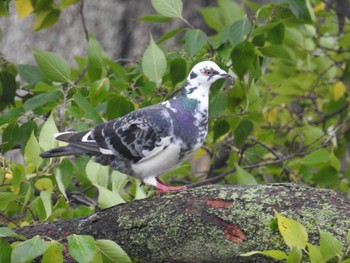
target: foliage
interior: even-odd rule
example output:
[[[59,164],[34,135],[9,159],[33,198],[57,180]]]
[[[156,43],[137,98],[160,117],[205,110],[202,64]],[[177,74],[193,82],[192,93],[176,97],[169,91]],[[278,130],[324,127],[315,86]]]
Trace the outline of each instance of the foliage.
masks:
[[[123,115],[135,109],[159,102],[173,95],[181,86],[190,68],[196,63],[205,59],[216,61],[220,66],[238,77],[235,86],[219,81],[213,85],[210,97],[210,110],[209,133],[205,147],[212,157],[210,172],[204,176],[200,170],[191,169],[187,162],[163,177],[185,182],[194,186],[211,182],[247,184],[247,183],[290,182],[319,187],[328,187],[349,194],[350,174],[346,152],[349,139],[349,96],[347,88],[350,81],[350,27],[347,20],[343,34],[339,34],[335,10],[326,12],[324,1],[274,1],[262,6],[246,0],[246,4],[254,14],[254,19],[248,17],[241,6],[230,0],[218,0],[216,7],[204,7],[198,10],[207,26],[212,29],[211,34],[194,26],[182,16],[183,5],[181,0],[151,0],[157,13],[142,17],[141,21],[162,23],[175,19],[183,20],[183,27],[167,32],[157,40],[152,37],[141,61],[130,64],[122,65],[110,59],[94,36],[89,36],[87,57],[75,57],[76,66],[72,66],[59,54],[38,50],[32,50],[37,65],[14,65],[2,58],[0,68],[0,130],[2,155],[17,147],[24,157],[24,163],[11,161],[1,155],[0,176],[0,198],[1,224],[12,228],[32,224],[38,221],[48,221],[89,215],[100,209],[147,196],[149,189],[137,180],[94,163],[85,156],[69,159],[42,160],[38,154],[59,144],[51,139],[58,131],[72,129],[81,131],[103,122]],[[14,5],[20,18],[31,14],[35,18],[34,31],[49,27],[59,19],[60,12],[78,0],[62,0],[59,5],[52,1],[17,0]],[[11,246],[1,238],[0,245],[9,252],[1,257],[7,257],[26,246],[38,248],[21,261],[27,261],[45,253],[56,254],[59,262],[62,249],[58,242],[35,238]],[[88,242],[95,252],[85,256],[91,258],[105,258],[112,245],[104,241],[94,241],[87,237],[71,236],[68,240],[72,256],[78,260],[84,251],[74,251],[75,243]],[[178,51],[168,51],[161,44],[176,35],[181,37]],[[7,15],[9,1],[1,1],[0,15]],[[320,247],[306,243],[310,255]],[[291,253],[299,254],[294,245]]]
[[[300,222],[283,216],[276,211],[275,211],[277,219],[278,227],[280,233],[285,243],[289,248],[289,254],[288,254],[281,250],[254,251],[242,254],[241,256],[251,256],[257,254],[265,255],[277,260],[286,260],[286,262],[291,262],[295,263],[302,262],[302,258],[307,258],[307,262],[316,263],[325,263],[332,259],[337,258],[337,262],[341,262],[346,263],[350,261],[349,257],[350,255],[350,230],[348,233],[346,243],[347,243],[345,249],[342,243],[330,233],[320,230],[319,229],[320,238],[319,245],[314,245],[309,243],[306,229]]]

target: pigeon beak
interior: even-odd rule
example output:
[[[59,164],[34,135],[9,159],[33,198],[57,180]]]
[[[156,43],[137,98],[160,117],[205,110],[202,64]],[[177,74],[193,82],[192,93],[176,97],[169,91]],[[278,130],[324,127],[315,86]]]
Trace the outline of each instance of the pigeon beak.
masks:
[[[234,80],[234,77],[227,73],[222,73],[224,74],[219,74],[224,78],[230,79]]]

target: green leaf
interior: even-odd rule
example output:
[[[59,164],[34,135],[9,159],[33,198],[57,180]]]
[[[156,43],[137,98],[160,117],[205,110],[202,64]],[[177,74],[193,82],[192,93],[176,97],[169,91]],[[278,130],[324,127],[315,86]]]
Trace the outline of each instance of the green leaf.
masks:
[[[249,173],[243,169],[237,164],[235,164],[236,171],[235,175],[237,179],[237,183],[238,183],[242,185],[247,184],[257,184],[257,182],[253,176]]]
[[[79,235],[73,234],[73,235],[67,237],[68,243],[68,250],[70,255],[76,260],[80,263],[86,263],[91,262],[94,258],[97,251],[96,248],[95,241],[92,236],[83,235]]]
[[[43,160],[39,155],[41,151],[37,140],[34,134],[34,132],[32,132],[30,137],[25,147],[24,152],[24,158],[27,165],[34,165],[34,166],[37,170],[41,164],[42,164]]]
[[[112,119],[123,116],[129,113],[135,109],[134,105],[130,100],[130,99],[123,96],[114,96],[112,99],[108,100],[107,105],[106,112],[108,119]]]
[[[0,102],[1,104],[5,103],[9,103],[14,104],[14,100],[16,93],[17,86],[16,83],[15,76],[14,76],[10,73],[6,71],[0,71]],[[1,107],[0,109],[1,111]]]
[[[280,250],[267,250],[263,251],[252,251],[247,253],[241,254],[239,255],[242,256],[250,256],[254,255],[259,254],[271,257],[277,260],[283,260],[287,258],[287,257],[286,253]]]
[[[63,253],[62,255],[63,249],[63,245],[56,241],[52,241],[47,244],[47,248],[43,256],[42,263],[62,263],[63,261]]]
[[[162,23],[171,21],[171,18],[165,16],[154,14],[150,15],[148,15],[141,17],[137,18],[137,20],[147,22],[153,22]]]
[[[310,22],[312,21],[310,13],[305,0],[282,0],[282,2],[287,2],[289,5],[294,15],[298,18],[305,21]]]
[[[62,94],[60,91],[53,91],[51,92],[46,92],[38,94],[29,99],[24,102],[23,106],[26,111],[34,110],[35,109],[39,107],[41,107],[48,104],[50,102],[54,101],[58,101]]]
[[[59,82],[68,83],[70,80],[70,76],[71,72],[70,67],[68,62],[60,56],[56,54],[51,52],[41,51],[34,49],[33,50],[34,57],[40,69],[48,79]]]
[[[235,2],[230,0],[218,0],[218,7],[220,15],[220,19],[223,20],[224,24],[228,25],[243,17],[245,14],[244,8],[242,6]]]
[[[308,254],[311,262],[314,263],[325,263],[326,261],[323,257],[319,246],[317,246],[309,243],[307,244],[308,250]]]
[[[268,32],[276,27],[282,23],[284,22],[282,21],[275,21],[273,22],[272,22],[265,24],[261,26],[259,26],[253,29],[252,33],[250,35],[251,38],[253,38],[259,35],[264,34]]]
[[[330,166],[324,166],[312,177],[312,181],[316,182],[318,185],[325,186],[330,186],[335,184],[339,182],[339,176],[340,176],[338,172],[334,167]]]
[[[22,164],[16,163],[12,163],[11,169],[12,171],[12,176],[13,176],[11,188],[12,192],[17,193],[18,195],[20,188],[22,180],[26,177],[24,166]]]
[[[7,123],[10,123],[18,119],[25,111],[23,107],[20,107],[12,109],[5,113],[2,113],[0,116],[0,126],[1,126]]]
[[[184,30],[180,28],[176,28],[178,29],[175,29],[168,31],[161,36],[157,41],[157,44],[159,44],[175,36]]]
[[[247,41],[244,41],[234,47],[231,53],[232,66],[233,70],[238,76],[241,80],[246,72],[247,73],[251,66],[254,65],[256,59],[255,48],[253,44]]]
[[[183,4],[181,0],[151,0],[151,2],[155,10],[160,14],[166,17],[179,18],[181,19],[182,18],[182,14]]]
[[[60,6],[61,10],[65,9],[66,8],[79,2],[81,0],[62,0],[60,1],[61,5]]]
[[[320,230],[320,249],[323,257],[325,261],[327,261],[337,256],[338,257],[340,258],[342,254],[343,246],[341,242],[335,237],[331,234],[327,232]]]
[[[234,143],[237,148],[241,148],[244,144],[245,141],[253,130],[254,126],[254,125],[251,121],[247,120],[242,120],[237,127],[234,132]]]
[[[108,93],[110,86],[110,81],[108,78],[104,78],[98,80],[93,83],[92,84],[89,89],[89,99],[93,105],[95,105],[106,99],[108,97]]]
[[[302,258],[302,252],[301,248],[297,247],[292,247],[290,251],[288,256],[287,257],[286,263],[297,263],[301,262]]]
[[[103,209],[108,208],[114,206],[118,204],[125,203],[125,200],[118,194],[104,187],[97,185],[99,184],[94,184],[94,186],[98,188],[99,193],[98,198],[98,203],[100,208]]]
[[[89,179],[93,184],[101,186],[107,188],[108,183],[109,179],[109,170],[108,166],[103,166],[90,160],[86,166],[86,170],[85,171]]]
[[[11,262],[11,258],[12,248],[10,244],[5,240],[2,238],[0,238],[0,252],[1,250],[0,257],[0,263],[6,263]]]
[[[51,112],[51,113],[46,121],[43,126],[40,132],[39,137],[39,144],[41,148],[45,151],[46,151],[53,148],[57,146],[57,142],[54,139],[54,135],[58,133],[58,130],[55,123],[53,116],[53,112]]]
[[[46,219],[47,219],[51,216],[52,212],[52,206],[51,195],[51,191],[45,190],[40,192],[40,196],[42,200],[44,207],[46,215]]]
[[[51,9],[47,10],[43,10],[38,12],[35,12],[35,20],[33,28],[34,31],[36,31],[50,27],[55,24],[58,20],[60,16],[60,10],[58,9]]]
[[[222,136],[226,134],[230,131],[230,127],[229,123],[225,120],[219,120],[214,123],[214,127],[213,128],[214,134],[213,138],[214,142]]]
[[[208,38],[207,36],[202,30],[198,29],[189,29],[191,30],[187,30],[185,34],[185,43],[184,47],[188,52],[190,56],[193,56],[194,55],[204,47],[208,40]]]
[[[259,48],[259,50],[264,56],[269,57],[278,57],[288,59],[290,59],[290,55],[289,54],[286,50],[282,45],[270,45],[272,46],[267,46]]]
[[[113,262],[122,263],[130,263],[132,262],[128,255],[127,255],[121,247],[114,242],[110,240],[105,240],[101,239],[103,240],[96,240],[95,243],[97,247],[97,250],[102,254],[103,260],[104,263],[115,263]]]
[[[314,166],[320,164],[324,164],[330,161],[330,156],[329,152],[325,149],[320,149],[318,150],[313,152],[302,159],[302,163],[309,166]]]
[[[15,200],[20,198],[21,197],[17,194],[10,192],[0,192],[0,210],[5,210],[9,205],[11,201]],[[1,230],[0,232],[0,238],[1,236]]]
[[[162,81],[161,80],[166,71],[166,67],[167,65],[165,56],[163,52],[157,45],[154,41],[151,35],[150,38],[150,42],[145,52],[144,53],[142,60],[142,69],[145,75],[152,81],[156,82],[158,86],[158,84]]]
[[[290,247],[295,247],[300,249],[304,249],[306,247],[308,239],[308,235],[303,225],[299,222],[295,220],[282,216],[278,213],[275,211],[277,217],[279,230],[286,244]]]
[[[45,243],[41,237],[37,236],[36,236],[32,238],[19,244],[13,249],[11,257],[11,262],[16,263],[26,263],[40,256],[45,252],[46,248],[46,247]]]
[[[2,139],[2,153],[4,153],[13,148],[18,142],[21,136],[19,127],[17,123],[18,122],[15,122],[10,124],[3,130]]]
[[[346,237],[346,241],[349,246],[350,246],[350,230],[349,230]]]
[[[187,72],[187,66],[186,61],[182,58],[181,57],[174,59],[170,64],[170,77],[172,81],[173,86],[182,81],[186,78]]]
[[[88,72],[89,78],[92,82],[93,81],[99,80],[102,76],[103,62],[103,60],[106,56],[104,52],[103,48],[101,45],[93,35],[89,35],[88,52]]]
[[[250,20],[246,17],[243,18],[238,20],[231,25],[228,30],[229,36],[228,34],[228,39],[233,47],[234,47],[245,39],[247,38],[247,37],[250,33],[252,28],[252,24]]]
[[[74,101],[78,104],[79,108],[83,110],[85,118],[92,120],[93,120],[94,123],[97,124],[103,123],[103,121],[99,114],[95,109],[81,93],[77,92],[72,97]]]
[[[44,75],[40,69],[36,66],[32,65],[28,65],[20,64],[22,65],[17,65],[17,69],[19,74],[21,78],[25,81],[32,87],[33,87],[39,82],[45,82],[46,80],[45,76]]]
[[[199,10],[207,25],[212,28],[218,32],[220,32],[223,26],[220,13],[219,14],[219,9],[215,7],[207,7],[203,8],[200,8]]]
[[[285,32],[285,27],[283,23],[281,23],[276,26],[272,28],[266,33],[266,37],[268,41],[272,44],[277,45],[282,45],[284,40]]]
[[[0,227],[0,237],[10,237],[22,239],[26,239],[25,237],[21,235],[16,233],[11,229],[7,227]],[[1,201],[1,194],[0,196],[0,203]],[[18,195],[13,194],[16,196]],[[10,192],[9,194],[11,194]]]

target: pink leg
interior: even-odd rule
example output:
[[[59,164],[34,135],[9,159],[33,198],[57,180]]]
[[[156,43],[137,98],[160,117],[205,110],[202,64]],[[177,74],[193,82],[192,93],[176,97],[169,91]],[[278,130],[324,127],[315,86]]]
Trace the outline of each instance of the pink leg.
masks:
[[[164,183],[160,178],[156,177],[157,185],[156,183],[157,190],[157,194],[162,193],[164,193],[170,191],[176,191],[188,189],[187,188],[186,186],[170,186]]]

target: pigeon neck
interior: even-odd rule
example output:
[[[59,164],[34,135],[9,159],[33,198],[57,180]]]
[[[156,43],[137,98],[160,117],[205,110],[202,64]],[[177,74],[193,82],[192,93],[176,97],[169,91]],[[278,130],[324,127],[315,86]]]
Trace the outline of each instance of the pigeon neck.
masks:
[[[208,109],[208,101],[210,85],[205,85],[192,81],[187,80],[186,84],[182,90],[181,94],[184,98],[193,100],[197,101],[198,105],[200,111],[204,111]]]

